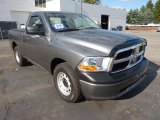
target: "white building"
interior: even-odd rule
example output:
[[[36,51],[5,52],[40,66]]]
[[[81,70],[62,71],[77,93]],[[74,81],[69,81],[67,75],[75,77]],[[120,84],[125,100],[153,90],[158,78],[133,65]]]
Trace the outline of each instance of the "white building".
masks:
[[[72,12],[81,13],[81,3],[79,2],[77,2],[81,0],[0,0],[0,21],[16,21],[19,28],[20,24],[25,24],[29,14],[32,12],[37,11],[61,11]],[[121,9],[112,8],[108,7],[105,7],[101,5],[94,5],[83,3],[82,6],[82,14],[84,14],[88,16],[96,22],[103,25],[102,26],[107,29],[109,29],[120,25],[121,26],[125,27],[126,23],[126,16],[127,12],[125,10]]]

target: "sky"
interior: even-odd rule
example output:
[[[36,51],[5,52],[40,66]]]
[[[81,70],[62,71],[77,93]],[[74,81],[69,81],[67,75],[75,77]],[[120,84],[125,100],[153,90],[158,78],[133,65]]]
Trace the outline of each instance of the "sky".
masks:
[[[146,5],[146,4],[148,0],[101,0],[103,5],[106,5],[112,7],[121,8],[125,8],[127,10],[133,9],[137,9],[138,8],[139,9],[142,5]],[[153,0],[153,3],[157,2],[155,1],[157,0]]]

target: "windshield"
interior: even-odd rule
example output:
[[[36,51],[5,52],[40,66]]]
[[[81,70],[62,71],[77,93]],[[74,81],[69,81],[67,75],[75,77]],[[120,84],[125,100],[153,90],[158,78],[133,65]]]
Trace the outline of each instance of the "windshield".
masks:
[[[71,30],[75,31],[73,30],[89,29],[93,29],[100,28],[96,23],[89,18],[81,14],[71,13],[73,14],[69,13],[48,13],[47,15],[47,19],[48,19],[52,29],[56,31],[64,31]]]

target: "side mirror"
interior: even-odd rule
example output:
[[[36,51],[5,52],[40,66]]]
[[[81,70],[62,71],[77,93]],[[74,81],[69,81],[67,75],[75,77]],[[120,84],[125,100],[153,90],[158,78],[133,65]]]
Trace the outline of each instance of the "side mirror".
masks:
[[[38,35],[45,35],[45,32],[42,26],[33,26],[29,27],[26,27],[26,32],[27,34]]]

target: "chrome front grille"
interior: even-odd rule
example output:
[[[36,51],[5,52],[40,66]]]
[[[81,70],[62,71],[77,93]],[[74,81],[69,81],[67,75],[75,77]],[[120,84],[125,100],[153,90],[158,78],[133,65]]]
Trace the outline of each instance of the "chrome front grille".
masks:
[[[140,44],[126,48],[118,50],[115,54],[114,57],[111,67],[111,71],[112,73],[116,73],[122,71],[123,71],[132,67],[136,65],[142,60],[144,56],[145,48],[146,44],[144,43],[142,44]]]

